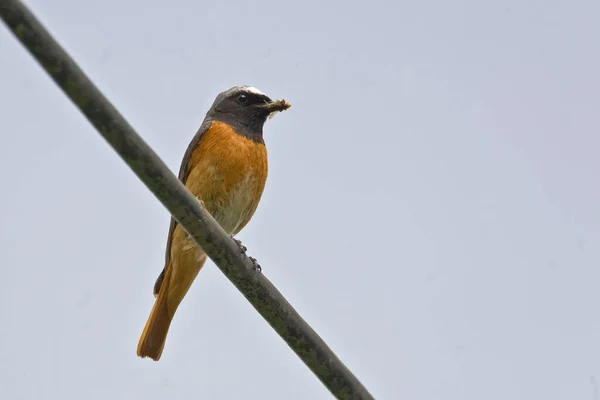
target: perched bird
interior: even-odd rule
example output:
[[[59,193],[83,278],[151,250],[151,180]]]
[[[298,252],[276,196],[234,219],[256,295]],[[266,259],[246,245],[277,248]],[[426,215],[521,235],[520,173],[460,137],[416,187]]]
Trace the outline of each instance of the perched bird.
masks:
[[[199,199],[207,210],[228,234],[235,235],[249,222],[257,207],[265,186],[268,170],[267,152],[263,138],[263,126],[267,118],[290,107],[286,100],[272,100],[256,88],[249,86],[236,86],[219,94],[208,111],[202,124],[188,147],[181,164],[179,178],[193,195]],[[205,252],[188,235],[175,219],[171,218],[166,247],[165,265],[154,286],[155,303],[139,340],[137,354],[158,361],[162,354],[170,324],[178,307],[207,259]]]

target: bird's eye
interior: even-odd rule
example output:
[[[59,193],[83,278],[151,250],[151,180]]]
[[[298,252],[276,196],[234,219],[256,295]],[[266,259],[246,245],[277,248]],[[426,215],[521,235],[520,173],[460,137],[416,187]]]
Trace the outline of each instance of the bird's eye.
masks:
[[[242,104],[246,104],[248,100],[248,96],[244,95],[246,94],[242,94],[237,97],[237,101]]]

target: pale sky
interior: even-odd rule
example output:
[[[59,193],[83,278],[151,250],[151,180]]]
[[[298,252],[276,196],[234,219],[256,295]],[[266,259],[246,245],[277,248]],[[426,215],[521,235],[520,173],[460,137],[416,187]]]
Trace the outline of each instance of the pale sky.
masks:
[[[377,399],[444,400],[594,400],[595,381],[600,380],[600,157],[600,2],[591,0],[352,2],[302,1],[227,2],[108,0],[100,2],[27,0],[27,4],[110,100],[173,171],[218,92],[239,84],[253,85],[274,98],[285,98],[293,105],[264,126],[271,175],[255,217],[238,236],[260,263],[263,271]],[[205,266],[175,317],[161,361],[137,358],[136,344],[154,300],[151,289],[162,266],[170,216],[3,25],[0,30],[0,179],[4,186],[0,198],[0,269],[0,399],[331,399],[328,391],[211,262]]]

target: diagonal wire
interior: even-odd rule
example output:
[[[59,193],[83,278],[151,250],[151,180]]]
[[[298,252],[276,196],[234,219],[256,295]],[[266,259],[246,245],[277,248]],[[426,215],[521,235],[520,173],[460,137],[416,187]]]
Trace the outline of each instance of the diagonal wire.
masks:
[[[218,267],[337,399],[374,399],[367,390],[318,335],[301,317],[265,276],[253,269],[253,264],[234,242],[169,169],[87,77],[20,0],[0,0],[0,16],[15,36],[98,131],[190,235],[206,252]]]

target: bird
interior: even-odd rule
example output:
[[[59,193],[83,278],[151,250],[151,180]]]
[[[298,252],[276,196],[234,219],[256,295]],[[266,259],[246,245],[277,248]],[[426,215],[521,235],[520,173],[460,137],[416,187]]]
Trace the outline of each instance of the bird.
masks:
[[[232,238],[246,226],[256,211],[264,190],[268,173],[268,160],[266,146],[263,137],[263,127],[267,119],[279,112],[287,110],[291,105],[284,100],[274,100],[253,86],[238,85],[218,94],[199,128],[189,144],[181,163],[178,178],[217,222]],[[171,324],[177,309],[207,260],[207,255],[172,216],[167,237],[164,268],[155,282],[153,292],[155,301],[138,343],[137,356],[157,361],[161,358]],[[242,243],[234,238],[237,244],[245,251]]]

